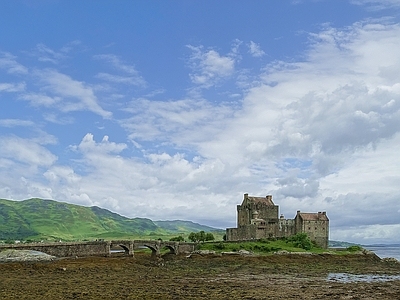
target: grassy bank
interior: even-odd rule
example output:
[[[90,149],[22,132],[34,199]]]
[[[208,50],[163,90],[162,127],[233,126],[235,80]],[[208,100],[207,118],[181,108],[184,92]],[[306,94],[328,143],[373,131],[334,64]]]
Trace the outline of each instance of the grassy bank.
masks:
[[[200,250],[205,250],[214,251],[218,253],[223,252],[236,252],[243,250],[258,254],[272,254],[279,251],[296,252],[309,252],[317,254],[320,254],[328,252],[335,254],[341,255],[358,252],[364,250],[359,246],[352,246],[342,249],[324,249],[315,245],[307,240],[302,244],[301,239],[306,238],[308,237],[301,237],[297,239],[296,238],[290,239],[285,239],[273,240],[263,239],[255,241],[243,241],[229,242],[225,241],[200,243],[197,248]]]

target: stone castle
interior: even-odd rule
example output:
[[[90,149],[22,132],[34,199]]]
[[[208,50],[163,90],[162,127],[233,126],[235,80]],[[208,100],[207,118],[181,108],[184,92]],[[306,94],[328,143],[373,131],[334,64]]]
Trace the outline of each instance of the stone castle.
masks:
[[[324,248],[328,248],[329,230],[329,220],[325,212],[311,213],[303,213],[298,210],[294,219],[285,219],[283,215],[279,215],[279,206],[274,204],[271,194],[265,197],[254,197],[244,193],[244,198],[242,204],[237,206],[237,228],[226,228],[226,240],[231,241],[246,240],[266,238],[276,238],[289,237],[298,233],[305,233],[318,245]]]

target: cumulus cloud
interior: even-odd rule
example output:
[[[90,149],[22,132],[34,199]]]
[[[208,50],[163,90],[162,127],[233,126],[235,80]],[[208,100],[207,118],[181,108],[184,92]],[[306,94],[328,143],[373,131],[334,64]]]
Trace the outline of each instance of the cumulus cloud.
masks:
[[[98,153],[119,153],[125,149],[127,147],[126,144],[120,143],[122,144],[117,144],[113,142],[109,142],[109,138],[108,136],[104,136],[100,144],[96,143],[93,138],[93,134],[88,133],[85,136],[82,140],[78,147],[73,148],[78,149],[83,152]]]
[[[259,75],[239,69],[240,41],[236,41],[229,54],[223,54],[212,48],[190,46],[190,76],[194,88],[204,89],[212,87],[229,78],[240,81],[234,102],[229,96],[218,102],[205,98],[168,99],[160,92],[158,101],[140,96],[124,103],[117,124],[125,130],[125,135],[111,131],[100,135],[96,132],[84,134],[68,148],[74,158],[65,163],[57,161],[57,157],[44,147],[44,142],[18,137],[1,137],[5,147],[0,150],[0,167],[11,172],[18,183],[16,190],[87,205],[98,205],[132,217],[137,216],[159,219],[181,218],[223,227],[235,226],[236,205],[240,203],[244,192],[261,196],[273,194],[275,202],[289,218],[297,211],[326,211],[331,220],[331,238],[361,242],[380,238],[375,232],[380,232],[384,238],[396,231],[400,209],[398,202],[399,160],[397,150],[400,140],[400,60],[397,53],[400,48],[400,25],[391,23],[364,21],[342,29],[327,27],[309,35],[308,48],[299,60],[270,62]],[[92,85],[57,71],[58,70],[36,70],[38,90],[21,92],[19,97],[36,106],[68,111],[88,110],[107,119],[112,113],[103,109]],[[115,55],[102,55],[95,58],[108,62],[114,71],[96,72],[97,78],[107,81],[114,89],[121,84],[141,85],[134,81],[140,77],[134,67],[126,64]],[[8,128],[30,124],[12,119],[3,119],[0,125]],[[22,179],[15,176],[27,165],[35,165],[41,172],[33,170]],[[0,187],[8,196],[14,191],[4,189],[11,183],[3,175]],[[46,121],[59,122],[58,111],[47,114]],[[260,55],[260,47],[252,41],[249,54]]]
[[[127,129],[130,138],[134,140],[153,140],[168,141],[183,146],[195,145],[199,141],[208,139],[210,135],[219,130],[216,128],[221,126],[226,117],[234,113],[234,107],[229,107],[223,104],[219,106],[213,106],[207,101],[187,99],[171,101],[151,101],[147,99],[135,99],[126,111],[132,113],[132,118],[120,120],[121,125]]]
[[[186,45],[192,52],[189,62],[191,67],[193,71],[190,75],[192,82],[203,87],[208,88],[216,84],[220,80],[230,76],[234,73],[235,69],[235,57],[231,55],[224,56],[219,54],[218,52],[212,49],[206,50],[201,46],[196,47],[191,45]]]
[[[0,149],[0,156],[16,162],[28,165],[30,167],[44,167],[52,165],[58,158],[54,155],[44,147],[37,143],[29,140],[18,137],[0,137],[0,142],[2,146]]]
[[[176,111],[165,108],[175,103],[163,103],[141,102],[149,113],[137,119],[126,120],[125,126],[139,142],[147,138],[161,137],[170,143],[182,145],[183,141],[195,148],[200,157],[207,158],[203,163],[210,163],[212,159],[220,162],[219,176],[231,172],[231,179],[238,173],[243,185],[239,183],[232,194],[238,195],[241,188],[246,192],[254,190],[272,193],[285,210],[295,207],[305,211],[326,210],[332,214],[333,228],[341,223],[365,224],[362,218],[356,219],[339,213],[345,209],[357,215],[357,210],[366,195],[362,193],[357,197],[341,187],[333,184],[332,178],[346,178],[348,187],[354,185],[354,191],[366,190],[362,185],[390,188],[397,177],[395,170],[391,178],[384,175],[394,164],[396,137],[399,131],[399,98],[398,83],[400,79],[397,73],[390,70],[398,67],[399,61],[394,51],[399,47],[399,26],[395,24],[356,23],[351,27],[341,30],[329,28],[310,36],[310,47],[303,61],[290,63],[284,62],[275,62],[267,66],[264,73],[260,75],[261,83],[249,89],[243,100],[242,105],[235,113],[227,113],[216,123],[206,117],[181,119],[186,116],[184,107],[174,106]],[[380,165],[371,166],[371,170],[383,169],[375,183],[362,180],[374,172],[356,172],[347,178],[342,171],[352,168],[354,161],[368,165],[367,155],[373,153],[382,158],[371,159]],[[378,201],[391,207],[395,204],[387,194],[392,192],[382,190]],[[205,116],[216,108],[205,106],[200,109],[191,106],[191,112]],[[208,138],[194,140],[194,136],[202,136],[205,131]],[[384,148],[388,149],[388,154],[381,154]],[[391,220],[398,216],[392,211]],[[256,180],[258,184],[252,185],[250,180]],[[363,152],[365,156],[356,160]]]

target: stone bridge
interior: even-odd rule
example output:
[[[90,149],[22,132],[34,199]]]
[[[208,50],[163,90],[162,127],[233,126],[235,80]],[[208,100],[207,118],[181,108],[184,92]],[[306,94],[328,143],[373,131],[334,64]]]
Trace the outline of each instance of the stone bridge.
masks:
[[[114,240],[112,241],[101,241],[79,242],[65,242],[53,243],[32,243],[6,244],[0,245],[0,252],[4,249],[27,250],[34,250],[58,257],[73,257],[96,256],[111,256],[112,249],[123,249],[126,255],[134,256],[134,250],[146,248],[151,249],[153,256],[160,255],[160,251],[163,249],[168,248],[170,252],[174,254],[189,253],[195,250],[195,243],[178,242],[155,240]]]

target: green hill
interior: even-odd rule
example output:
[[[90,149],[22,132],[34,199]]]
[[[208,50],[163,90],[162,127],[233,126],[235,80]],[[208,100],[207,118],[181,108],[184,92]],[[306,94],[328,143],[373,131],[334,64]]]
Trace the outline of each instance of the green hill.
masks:
[[[211,232],[217,231],[218,232],[221,230],[215,228],[203,225],[189,221],[175,220],[173,221],[154,221],[154,223],[160,227],[164,228],[164,229],[179,233],[181,232],[184,233],[189,231],[190,232],[196,232],[200,231]]]
[[[175,235],[185,235],[202,230],[209,232],[213,231],[223,235],[223,231],[211,227],[205,226],[188,221],[161,221],[153,222],[152,220],[144,218],[129,218],[121,216],[108,210],[97,207],[87,207],[43,199],[34,198],[22,201],[13,201],[0,199],[0,240],[57,240],[70,241],[77,240],[110,239],[160,238],[166,239]]]

